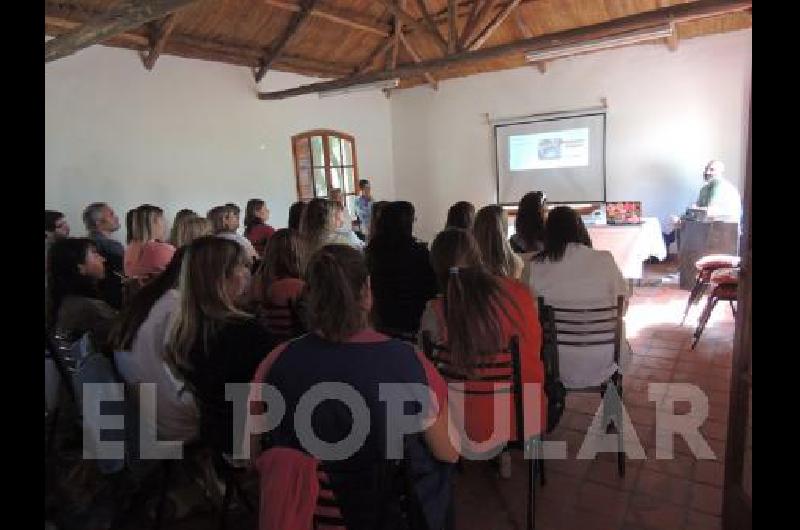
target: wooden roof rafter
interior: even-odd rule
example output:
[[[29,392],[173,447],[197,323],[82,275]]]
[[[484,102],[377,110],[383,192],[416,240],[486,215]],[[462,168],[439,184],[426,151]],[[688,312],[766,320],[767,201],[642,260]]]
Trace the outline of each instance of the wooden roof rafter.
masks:
[[[422,21],[418,20],[402,9],[391,0],[377,0],[377,2],[384,5],[394,15],[400,18],[402,22],[410,28],[413,28],[430,38],[432,42],[436,44],[442,51],[445,56],[448,52],[448,46],[438,31],[433,31],[425,25]]]
[[[526,38],[487,48],[481,48],[473,51],[465,50],[449,56],[427,60],[417,63],[403,64],[394,69],[350,76],[330,81],[309,84],[289,89],[259,93],[258,98],[264,100],[273,100],[313,93],[323,92],[396,78],[403,79],[456,66],[460,66],[559,45],[570,45],[613,36],[632,31],[648,28],[667,23],[680,23],[718,16],[752,9],[752,0],[697,0],[633,14],[585,26],[576,27],[552,33]]]
[[[347,11],[319,2],[308,12],[311,16],[324,19],[353,28],[385,37],[389,36],[391,31],[390,27],[367,19],[355,13]],[[294,12],[298,12],[302,9],[300,5],[282,0],[261,0],[266,4],[287,11]]]
[[[485,42],[493,34],[512,12],[514,10],[518,7],[522,0],[513,0],[503,8],[495,16],[484,28],[466,47],[468,50],[473,51],[483,46]]]
[[[278,37],[277,42],[270,47],[262,59],[259,66],[254,75],[256,82],[260,82],[272,65],[284,52],[290,41],[302,28],[308,19],[311,12],[318,0],[301,0],[300,6],[300,10],[294,13],[283,33]]]
[[[45,43],[45,62],[52,61],[72,54],[93,44],[97,44],[110,37],[141,26],[154,20],[162,18],[179,9],[198,0],[122,0],[111,9],[99,14],[81,26],[74,29]]]

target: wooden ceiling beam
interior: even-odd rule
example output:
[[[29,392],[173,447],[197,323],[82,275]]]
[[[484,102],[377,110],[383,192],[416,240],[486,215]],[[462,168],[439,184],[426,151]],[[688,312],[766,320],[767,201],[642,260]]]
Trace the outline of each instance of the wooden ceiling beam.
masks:
[[[517,8],[521,1],[522,0],[514,0],[498,13],[494,17],[475,38],[472,42],[467,45],[467,49],[473,51],[479,49],[507,18],[513,10]]]
[[[483,5],[474,17],[469,20],[460,37],[458,44],[459,49],[467,49],[467,43],[471,42],[476,36],[475,34],[479,28],[483,27],[489,16],[491,15],[492,9],[498,5],[499,0],[486,0]]]
[[[440,48],[446,56],[448,52],[448,46],[438,31],[433,32],[422,22],[418,20],[396,5],[394,4],[393,0],[376,0],[381,4],[385,6],[392,14],[399,18],[406,25],[430,37],[433,42]]]
[[[165,46],[163,52],[188,58],[210,60],[244,67],[257,67],[264,50],[237,45],[205,40],[190,36],[173,32]],[[284,69],[318,77],[338,77],[352,74],[354,66],[343,63],[334,63],[303,56],[284,53],[274,64]],[[148,50],[150,46],[150,39],[144,34],[125,32],[110,38],[103,44],[135,50],[140,52]],[[80,26],[81,22],[54,16],[46,16],[45,32],[49,35],[56,36]]]
[[[436,23],[434,23],[425,3],[425,0],[416,0],[417,7],[421,14],[422,18],[430,33],[435,35],[444,42],[444,38],[442,36]]]
[[[316,6],[310,10],[310,15],[315,17],[324,19],[353,28],[385,37],[389,35],[391,31],[389,27],[379,23],[371,21],[352,12],[340,9],[335,7],[322,4]],[[298,12],[302,9],[300,5],[282,0],[261,0],[266,4],[276,8],[291,12]]]
[[[591,25],[524,39],[504,44],[472,51],[463,51],[447,57],[428,60],[417,63],[400,65],[394,70],[376,72],[329,81],[304,85],[289,89],[270,92],[259,92],[258,97],[263,100],[274,100],[306,94],[322,92],[395,78],[401,79],[454,66],[489,60],[560,45],[578,44],[587,41],[610,37],[624,32],[633,31],[671,22],[680,22],[717,16],[733,12],[742,11],[752,8],[752,0],[698,0],[694,2],[678,4],[663,8],[643,12]]]
[[[149,23],[151,32],[149,49],[145,52],[140,52],[140,56],[144,65],[147,70],[152,70],[158,58],[162,52],[170,35],[175,27],[176,19],[176,13],[172,12],[164,18],[156,22]]]
[[[376,58],[381,55],[386,53],[393,44],[394,42],[394,34],[392,33],[376,47],[373,50],[368,57],[357,66],[355,70],[355,74],[363,74],[371,68]]]
[[[151,21],[162,18],[171,13],[197,0],[123,0],[112,8],[97,15],[84,24],[45,43],[45,62],[56,60],[70,55],[84,48],[101,42],[109,38],[132,29],[138,28]]]
[[[394,41],[391,54],[391,61],[387,62],[386,69],[395,69],[397,64],[397,60],[399,52],[400,42],[400,38],[402,31],[402,22],[399,16],[394,15],[394,28],[393,33],[394,37]],[[396,3],[399,9],[403,10],[405,7],[405,0],[395,0]]]
[[[456,0],[448,0],[448,8],[447,12],[448,20],[448,51],[451,55],[457,51],[458,32],[456,23],[457,15],[457,7]]]
[[[409,42],[407,37],[401,33],[400,35],[400,39],[403,45],[415,63],[421,63],[422,59],[418,53]],[[427,72],[423,72],[423,75],[428,83],[429,83],[434,90],[438,90],[438,82],[431,74]]]
[[[288,24],[283,33],[279,36],[277,40],[266,52],[255,74],[255,78],[256,82],[260,82],[274,62],[278,59],[285,50],[292,37],[297,34],[308,18],[312,9],[318,0],[302,0],[300,5],[301,9],[293,14]]]

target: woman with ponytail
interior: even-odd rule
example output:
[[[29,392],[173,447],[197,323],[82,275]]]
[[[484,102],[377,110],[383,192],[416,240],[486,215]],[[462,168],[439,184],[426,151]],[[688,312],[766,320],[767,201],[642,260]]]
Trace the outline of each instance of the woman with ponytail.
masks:
[[[387,513],[380,492],[371,473],[385,465],[385,458],[391,458],[388,437],[398,432],[400,420],[384,402],[389,391],[393,403],[435,398],[423,406],[419,417],[403,416],[406,420],[423,422],[414,429],[405,428],[403,451],[406,462],[415,470],[417,483],[426,483],[422,509],[431,528],[440,529],[451,499],[451,484],[446,478],[459,454],[448,437],[447,386],[432,364],[412,345],[377,332],[368,324],[373,295],[363,253],[344,245],[326,245],[310,257],[306,272],[306,297],[311,333],[277,346],[260,365],[253,382],[266,383],[277,389],[287,406],[281,422],[262,439],[262,446],[268,450],[256,459],[256,467],[263,470],[262,486],[271,479],[268,463],[272,449],[292,449],[323,461],[322,470],[327,473],[349,528],[377,528],[381,512]],[[360,396],[367,408],[369,429],[363,442],[341,457],[322,456],[304,448],[295,429],[295,411],[301,398],[319,383],[345,384]],[[355,421],[362,425],[365,419],[340,401],[331,399],[320,402],[311,418],[311,429],[320,440],[341,440],[353,430]],[[277,488],[280,495],[289,496],[302,482],[298,477],[298,484],[285,484]],[[273,500],[275,505],[285,506],[290,499]],[[433,392],[420,395],[421,384]],[[316,481],[316,466],[312,466],[311,480]],[[261,397],[256,390],[252,400],[259,402]],[[278,517],[266,512],[262,517]]]
[[[431,262],[439,283],[441,295],[427,303],[419,331],[429,331],[434,342],[447,345],[452,364],[468,379],[475,374],[469,367],[475,364],[484,356],[490,356],[506,348],[513,335],[518,335],[523,383],[544,383],[544,371],[540,356],[542,334],[535,302],[526,286],[520,282],[504,276],[493,275],[482,263],[480,250],[473,236],[464,229],[446,229],[435,238],[431,251]],[[493,441],[494,409],[492,400],[480,395],[468,395],[464,404],[464,427],[469,439],[474,442]],[[538,434],[546,423],[546,406],[544,394],[540,387],[538,402],[525,403],[528,414],[533,416],[532,407],[539,404],[541,425],[526,425],[526,436]],[[513,409],[509,408],[510,434],[516,431]],[[475,382],[476,389],[491,389],[491,383]],[[498,445],[507,440],[496,439]]]

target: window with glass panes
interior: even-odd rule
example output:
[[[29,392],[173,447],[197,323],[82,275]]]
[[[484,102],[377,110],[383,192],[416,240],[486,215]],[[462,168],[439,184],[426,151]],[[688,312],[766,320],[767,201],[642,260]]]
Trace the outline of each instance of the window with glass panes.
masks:
[[[319,197],[328,198],[333,189],[341,189],[347,209],[353,214],[357,190],[358,173],[354,138],[346,134],[329,130],[313,130],[292,137],[297,183],[298,199],[305,201]]]

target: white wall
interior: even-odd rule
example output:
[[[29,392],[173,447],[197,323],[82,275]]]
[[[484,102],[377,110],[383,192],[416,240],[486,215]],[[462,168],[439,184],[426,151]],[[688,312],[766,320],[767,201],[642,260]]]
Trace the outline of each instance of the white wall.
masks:
[[[391,98],[394,145],[394,171],[397,197],[411,201],[417,206],[417,235],[429,241],[443,226],[449,205],[463,199],[481,206],[495,201],[495,185],[492,131],[484,113],[496,118],[597,106],[603,96],[608,99],[607,130],[607,200],[642,200],[646,215],[667,218],[669,214],[682,212],[695,199],[702,182],[702,169],[710,158],[719,158],[727,164],[727,177],[742,189],[751,62],[751,29],[681,41],[677,52],[671,52],[662,44],[636,46],[554,61],[543,76],[534,66],[441,82],[437,93],[424,86],[396,92]]]
[[[285,227],[289,206],[297,197],[290,136],[314,128],[329,128],[355,135],[361,177],[372,178],[376,196],[386,196],[394,194],[390,104],[382,93],[364,93],[321,99],[314,95],[280,101],[259,101],[255,95],[255,86],[249,69],[203,61],[162,56],[152,72],[146,71],[134,51],[96,46],[45,66],[45,179],[45,207],[65,211],[75,236],[86,233],[79,217],[84,206],[95,200],[106,201],[116,209],[122,221],[126,210],[145,202],[163,206],[169,222],[179,208],[189,207],[203,214],[213,205],[234,201],[243,208],[249,198],[264,198],[272,212],[271,225]],[[277,89],[317,81],[292,74],[270,72],[262,82],[261,89]],[[124,226],[117,238],[124,241]]]

